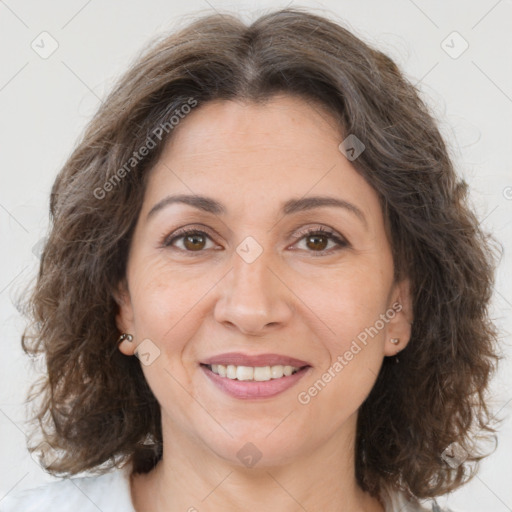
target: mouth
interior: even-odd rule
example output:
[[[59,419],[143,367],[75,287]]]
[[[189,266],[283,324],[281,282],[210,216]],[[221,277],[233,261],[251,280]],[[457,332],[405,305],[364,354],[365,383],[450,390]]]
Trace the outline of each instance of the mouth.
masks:
[[[310,365],[298,367],[279,365],[260,367],[255,367],[200,363],[200,367],[204,374],[215,386],[229,396],[239,399],[261,399],[273,397],[291,388],[313,369]]]

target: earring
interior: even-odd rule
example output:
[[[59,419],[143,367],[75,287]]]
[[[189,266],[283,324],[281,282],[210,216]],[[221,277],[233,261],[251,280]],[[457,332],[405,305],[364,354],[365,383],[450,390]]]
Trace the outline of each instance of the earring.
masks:
[[[133,337],[131,334],[123,333],[119,338],[117,344],[118,342],[118,345],[124,341],[125,340],[129,342],[131,342],[133,341]]]
[[[392,344],[397,345],[399,343],[399,339],[397,338],[391,338],[390,341]]]

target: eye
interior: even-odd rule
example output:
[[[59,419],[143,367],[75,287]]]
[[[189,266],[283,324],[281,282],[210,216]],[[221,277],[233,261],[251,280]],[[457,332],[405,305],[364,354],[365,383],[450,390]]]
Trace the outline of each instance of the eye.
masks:
[[[302,230],[292,236],[298,240],[297,245],[304,241],[305,246],[300,249],[311,253],[315,256],[322,256],[349,246],[349,244],[342,236],[331,230],[323,227],[317,227]],[[200,229],[194,228],[181,228],[163,240],[162,247],[175,247],[182,252],[193,253],[200,253],[207,249],[213,249],[217,246],[213,243],[211,236],[206,232]],[[332,244],[330,248],[328,244]]]
[[[317,228],[310,228],[300,232],[293,236],[300,239],[298,243],[304,241],[305,245],[307,251],[314,253],[314,256],[321,256],[349,246],[349,243],[341,236],[329,229],[322,227]],[[328,248],[330,242],[332,244],[330,248]]]
[[[197,229],[183,228],[173,233],[172,236],[164,240],[163,246],[167,247],[176,245],[180,250],[190,252],[200,252],[204,249],[210,249],[214,247],[206,245],[208,241],[214,245],[208,233]]]

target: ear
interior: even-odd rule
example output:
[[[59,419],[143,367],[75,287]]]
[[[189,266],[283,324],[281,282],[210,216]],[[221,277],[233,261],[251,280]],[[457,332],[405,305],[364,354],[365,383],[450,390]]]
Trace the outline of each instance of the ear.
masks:
[[[115,318],[116,324],[120,332],[131,334],[135,337],[134,328],[134,319],[133,308],[126,278],[123,278],[113,296],[118,306],[118,311]],[[125,340],[119,344],[119,350],[126,355],[133,355],[135,350],[135,343]]]
[[[411,296],[410,283],[409,279],[405,279],[395,284],[391,293],[388,313],[389,321],[387,325],[384,352],[386,356],[393,356],[405,348],[410,341],[413,318],[413,309]],[[391,342],[392,339],[399,340],[396,344]]]

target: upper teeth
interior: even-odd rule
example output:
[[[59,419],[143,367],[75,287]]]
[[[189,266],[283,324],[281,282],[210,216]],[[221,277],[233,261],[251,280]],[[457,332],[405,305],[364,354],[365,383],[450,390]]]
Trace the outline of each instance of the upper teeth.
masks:
[[[264,381],[280,378],[284,376],[288,376],[300,369],[300,368],[287,365],[280,365],[260,367],[237,366],[231,365],[213,364],[211,366],[211,370],[222,377],[226,377],[230,379]]]

